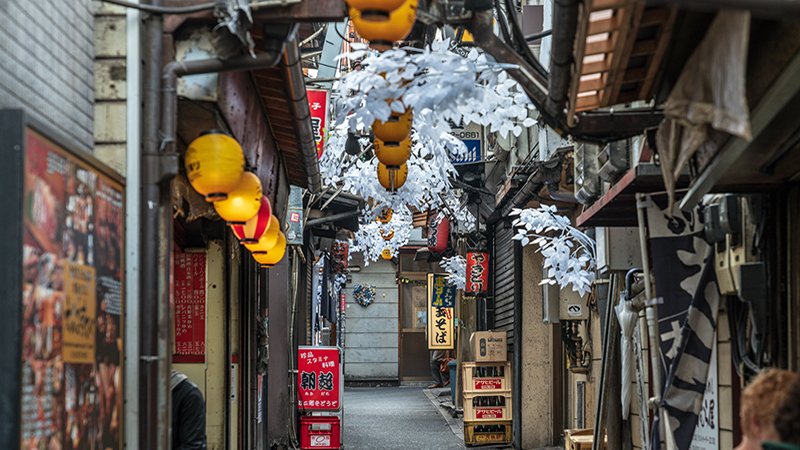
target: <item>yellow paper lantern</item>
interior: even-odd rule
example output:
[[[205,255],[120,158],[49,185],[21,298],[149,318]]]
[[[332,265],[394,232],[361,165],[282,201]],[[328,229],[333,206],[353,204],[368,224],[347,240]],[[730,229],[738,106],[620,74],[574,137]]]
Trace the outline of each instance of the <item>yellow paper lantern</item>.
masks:
[[[377,222],[385,224],[391,221],[393,215],[393,211],[391,208],[384,206],[380,213],[376,218]]]
[[[212,130],[203,133],[188,146],[185,155],[185,167],[188,179],[193,188],[200,194],[205,196],[206,201],[211,202],[227,199],[227,194],[236,188],[243,174],[245,161],[242,149],[238,142],[230,136],[219,130]]]
[[[403,40],[411,31],[416,20],[416,11],[418,4],[418,0],[406,0],[402,5],[390,13],[388,20],[380,21],[370,21],[362,18],[361,11],[355,8],[350,8],[350,17],[355,28],[361,38],[370,41],[370,47],[378,51],[390,50],[396,41]]]
[[[228,193],[225,200],[214,202],[214,207],[216,211],[222,219],[226,220],[228,225],[235,224],[243,224],[258,213],[261,204],[262,190],[262,185],[260,180],[255,174],[245,171],[242,176],[238,185],[234,190]]]
[[[381,237],[385,240],[391,240],[394,236],[394,230],[390,230],[388,233],[383,230],[380,230]]]
[[[254,254],[265,253],[272,249],[278,241],[281,230],[279,221],[273,214],[270,218],[268,227],[266,231],[258,241],[256,244],[245,244],[245,247]]]
[[[406,0],[347,0],[348,5],[352,8],[359,10],[363,19],[369,21],[385,21],[389,19],[390,13],[400,7]]]
[[[406,181],[408,174],[408,165],[404,164],[398,169],[389,169],[382,163],[378,163],[377,170],[377,175],[379,183],[387,190],[394,191],[403,186]]]
[[[389,260],[392,258],[392,254],[391,250],[387,248],[383,250],[381,255],[383,259],[388,260]]]
[[[402,141],[394,143],[385,142],[377,138],[374,141],[374,150],[376,158],[388,168],[391,169],[399,169],[409,158],[411,154],[411,138],[409,137]]]
[[[266,254],[254,254],[253,256],[256,261],[264,267],[272,267],[284,258],[286,247],[286,242],[285,237],[282,232],[279,233],[278,240],[275,246],[269,250]]]
[[[375,137],[385,142],[400,142],[408,137],[412,128],[413,116],[413,111],[409,108],[402,114],[392,113],[385,123],[375,119],[372,128]]]

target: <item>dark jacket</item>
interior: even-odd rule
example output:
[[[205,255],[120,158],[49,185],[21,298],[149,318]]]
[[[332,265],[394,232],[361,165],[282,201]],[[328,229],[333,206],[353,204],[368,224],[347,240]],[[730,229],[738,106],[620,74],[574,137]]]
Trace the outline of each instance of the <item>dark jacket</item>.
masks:
[[[180,373],[173,371],[172,378],[172,450],[206,450],[206,433],[204,400],[202,394],[197,386]]]

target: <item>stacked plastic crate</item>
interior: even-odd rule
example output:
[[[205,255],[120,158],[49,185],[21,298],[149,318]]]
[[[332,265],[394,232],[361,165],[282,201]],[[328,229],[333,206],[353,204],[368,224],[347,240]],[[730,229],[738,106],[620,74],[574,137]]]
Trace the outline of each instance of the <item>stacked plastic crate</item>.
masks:
[[[503,361],[495,362],[466,362],[462,365],[464,384],[463,398],[464,418],[464,436],[466,445],[503,444],[512,442],[512,408],[511,385],[511,363]]]

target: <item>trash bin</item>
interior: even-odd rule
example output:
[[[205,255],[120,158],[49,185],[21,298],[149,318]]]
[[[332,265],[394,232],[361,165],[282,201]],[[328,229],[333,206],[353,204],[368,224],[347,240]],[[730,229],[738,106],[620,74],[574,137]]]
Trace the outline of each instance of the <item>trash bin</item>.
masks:
[[[448,363],[450,379],[451,393],[451,398],[454,405],[456,404],[455,399],[455,384],[457,376],[457,360],[452,360]]]

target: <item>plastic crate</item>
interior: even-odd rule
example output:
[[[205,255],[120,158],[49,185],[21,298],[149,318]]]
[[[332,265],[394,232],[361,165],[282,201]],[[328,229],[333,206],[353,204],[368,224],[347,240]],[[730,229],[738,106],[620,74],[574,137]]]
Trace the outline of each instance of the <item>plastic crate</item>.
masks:
[[[463,362],[462,368],[464,383],[464,392],[469,393],[479,393],[497,391],[507,391],[511,389],[511,362]]]
[[[340,429],[340,418],[337,416],[302,416],[300,419],[300,448],[304,450],[336,450],[340,449],[341,438]]]
[[[510,444],[512,441],[512,420],[506,421],[484,422],[474,423],[476,422],[464,422],[464,439],[467,446],[477,445],[498,444]]]
[[[473,394],[469,393],[464,393],[463,408],[463,417],[465,422],[483,422],[512,420],[512,399],[510,391],[496,391],[489,393],[489,392]]]

